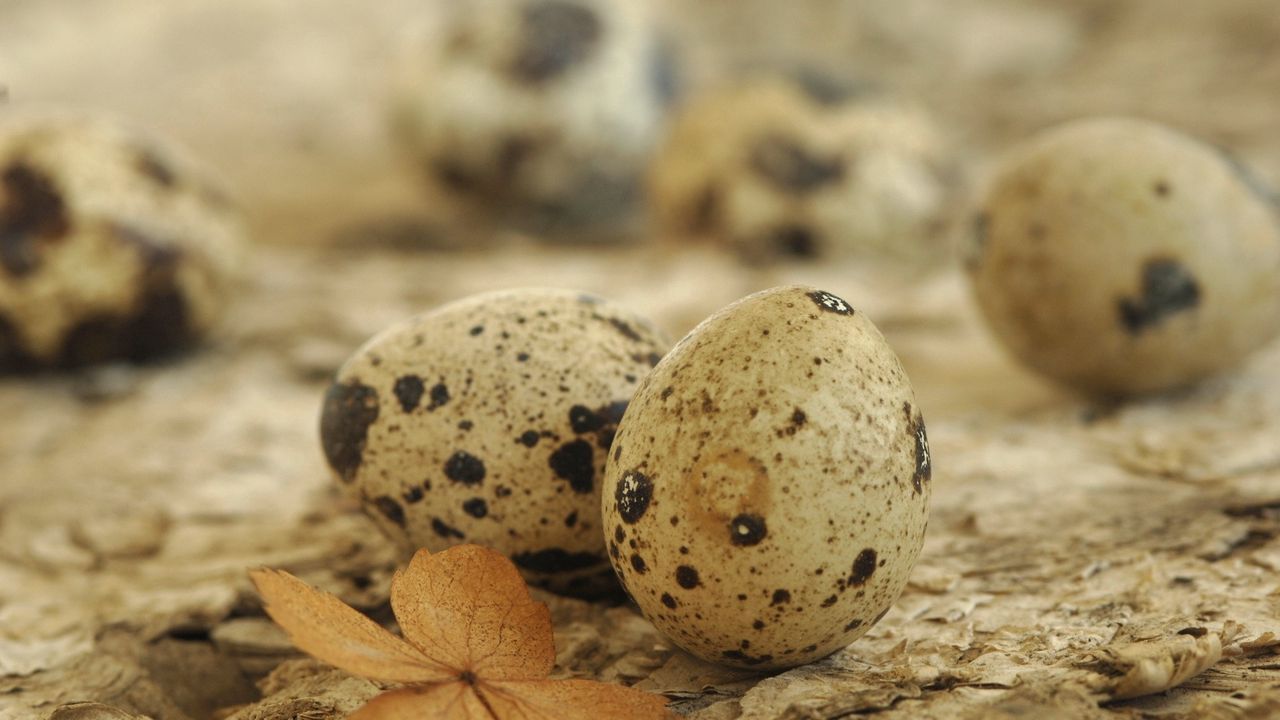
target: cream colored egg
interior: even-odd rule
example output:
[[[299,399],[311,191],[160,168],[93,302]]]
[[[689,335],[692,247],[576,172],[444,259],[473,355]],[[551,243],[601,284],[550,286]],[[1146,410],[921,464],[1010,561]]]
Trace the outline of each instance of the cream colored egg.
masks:
[[[853,256],[935,263],[951,256],[944,237],[956,194],[955,164],[941,134],[925,114],[907,107],[875,99],[816,96],[802,84],[781,78],[764,78],[703,95],[684,106],[674,117],[670,133],[652,163],[649,176],[651,207],[663,230],[678,237],[707,236],[725,243],[750,260],[833,258]]]
[[[77,366],[109,360],[147,360],[189,345],[208,333],[226,302],[243,255],[244,241],[241,220],[209,178],[172,148],[117,123],[99,119],[16,114],[0,116],[0,368],[15,369]]]
[[[1280,210],[1247,171],[1215,148],[1159,124],[1133,119],[1107,118],[1077,121],[1043,132],[1012,152],[996,170],[980,206],[969,270],[978,302],[994,334],[1021,361],[1050,378],[1092,394],[1127,395],[1174,388],[1229,368],[1274,337],[1280,325]]]
[[[768,670],[801,665],[845,647],[879,620],[900,595],[921,549],[928,517],[931,465],[924,422],[903,367],[873,324],[836,295],[806,287],[780,287],[749,296],[716,313],[687,335],[641,384],[619,428],[603,486],[603,517],[613,566],[644,615],[679,646],[709,661]]]
[[[638,199],[638,183],[645,161],[659,136],[674,85],[670,49],[662,42],[646,4],[622,0],[476,0],[460,3],[439,3],[429,25],[409,43],[396,83],[392,112],[398,137],[416,163],[439,188],[463,203],[510,215],[587,222],[611,218]]]
[[[409,550],[424,547],[437,551],[461,542],[482,544],[509,555],[531,583],[560,592],[593,598],[616,589],[599,522],[600,489],[605,461],[618,423],[637,384],[667,349],[663,338],[643,318],[593,296],[566,290],[526,289],[483,294],[456,301],[387,329],[367,343],[342,367],[325,398],[320,427],[324,453],[337,476],[387,534]]]

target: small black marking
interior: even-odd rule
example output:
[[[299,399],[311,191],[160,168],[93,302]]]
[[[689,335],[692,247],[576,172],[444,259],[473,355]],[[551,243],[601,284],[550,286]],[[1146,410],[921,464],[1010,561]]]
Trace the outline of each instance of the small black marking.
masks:
[[[519,362],[524,362],[528,360],[530,356],[528,352],[518,352],[515,359]]]
[[[772,655],[751,656],[746,654],[739,650],[728,650],[721,653],[722,657],[745,665],[752,666],[768,662],[773,659]]]
[[[461,539],[465,539],[465,535],[460,531],[444,522],[438,518],[433,518],[431,524],[433,531],[439,536],[446,539],[452,538]]]
[[[731,543],[736,546],[753,546],[761,542],[767,535],[767,530],[764,518],[758,515],[744,513],[737,516],[730,522],[729,531]]]
[[[823,158],[808,151],[794,140],[778,134],[771,134],[760,141],[748,161],[753,171],[782,191],[797,194],[807,194],[827,185],[840,181],[845,176],[845,166],[839,157]]]
[[[432,411],[441,407],[448,403],[450,399],[450,394],[446,385],[442,382],[436,384],[431,388],[429,393],[430,401],[427,410]]]
[[[603,30],[599,18],[591,10],[576,3],[559,0],[537,0],[522,7],[522,27],[510,72],[515,79],[530,84],[539,84],[560,76],[589,57],[598,43]]]
[[[873,575],[877,567],[877,554],[875,550],[871,548],[865,548],[857,556],[852,565],[852,572],[848,580],[848,586],[859,586],[865,584],[868,579]]]
[[[177,177],[166,161],[156,152],[150,149],[140,149],[137,154],[135,166],[140,174],[146,177],[161,187],[170,188],[177,184]]]
[[[63,238],[71,228],[63,198],[49,176],[24,163],[19,162],[8,166],[0,176],[0,186],[4,190],[0,204],[0,265],[12,276],[21,277],[29,274],[39,266],[39,243]]]
[[[468,514],[478,519],[486,517],[488,513],[487,502],[482,498],[477,497],[466,500],[462,505],[462,509]]]
[[[639,574],[645,574],[647,571],[647,565],[642,557],[638,554],[633,553],[630,557],[630,562],[634,570]]]
[[[614,533],[614,540],[619,543],[622,543],[626,538],[626,534],[624,530],[621,526],[616,526]]]
[[[683,589],[695,589],[700,583],[700,578],[696,568],[686,565],[681,565],[676,568],[675,577],[677,582]]]
[[[565,517],[564,522],[565,526],[570,528],[575,527],[578,521],[578,514],[576,510],[571,512]]]
[[[813,258],[819,256],[819,242],[816,233],[809,227],[797,224],[790,224],[776,228],[769,233],[768,244],[780,255],[801,258]]]
[[[653,486],[652,482],[648,476],[636,470],[628,470],[620,479],[615,489],[615,502],[621,519],[628,524],[634,524],[644,515],[648,508],[652,498]]]
[[[860,627],[864,622],[860,619],[853,619],[843,627],[843,632],[849,632]]]
[[[405,502],[411,504],[421,501],[425,495],[423,488],[415,485],[402,493],[402,497]]]
[[[770,605],[774,606],[785,603],[789,603],[791,599],[791,596],[788,590],[784,589],[776,589],[772,595]]]
[[[1200,287],[1194,278],[1178,260],[1166,258],[1155,258],[1146,262],[1143,267],[1141,282],[1142,286],[1141,297],[1120,299],[1118,306],[1119,317],[1126,330],[1132,335],[1138,335],[1163,321],[1170,316],[1197,306],[1200,300]]]
[[[765,628],[765,622],[757,618],[752,625],[753,629],[759,630]]]
[[[409,413],[416,409],[425,389],[422,379],[418,375],[408,374],[397,379],[394,385],[393,390],[403,412]]]
[[[924,420],[922,416],[917,415],[910,420],[909,430],[914,437],[915,451],[915,469],[912,480],[914,490],[918,493],[922,493],[924,484],[931,480],[931,457]],[[910,414],[909,403],[906,407]]]
[[[469,331],[470,336],[477,336],[484,332],[484,328],[482,325],[475,325]]]
[[[837,595],[830,595],[822,601],[821,606],[824,608],[833,606],[839,599]]]
[[[405,523],[405,514],[401,505],[395,500],[389,496],[383,495],[373,499],[372,502],[379,512],[389,520],[399,526],[404,527]]]
[[[537,551],[520,553],[511,556],[514,563],[520,567],[532,571],[549,574],[578,571],[605,563],[606,559],[589,552],[569,552],[559,548],[551,548]]]
[[[328,464],[346,482],[353,481],[361,464],[369,427],[377,420],[379,413],[379,401],[375,389],[355,381],[344,383],[335,383],[327,390],[324,401],[320,426],[322,445]]]
[[[574,432],[580,434],[597,430],[604,426],[605,420],[589,408],[582,405],[573,405],[569,411],[569,418],[571,426]]]
[[[661,597],[661,601],[664,605],[670,609],[676,609],[678,605],[677,600],[668,593],[663,593]]]
[[[635,342],[639,342],[643,341],[643,337],[627,322],[618,318],[608,318],[609,324],[617,330],[621,334],[628,339]]]
[[[594,488],[594,452],[590,443],[583,440],[576,440],[565,444],[556,449],[549,458],[549,465],[559,478],[567,480],[575,492],[583,494],[591,493]]]
[[[457,427],[461,430],[466,431],[470,431],[474,427],[474,423],[469,420],[463,420],[458,423]]]
[[[518,442],[524,446],[532,448],[537,444],[540,438],[540,434],[535,430],[527,430],[518,437]]]
[[[842,315],[852,315],[856,312],[848,303],[839,297],[831,293],[818,290],[806,294],[818,307],[824,311]]]
[[[483,481],[486,473],[484,463],[478,458],[465,451],[459,450],[447,459],[444,465],[444,474],[451,480],[467,485],[476,485]]]

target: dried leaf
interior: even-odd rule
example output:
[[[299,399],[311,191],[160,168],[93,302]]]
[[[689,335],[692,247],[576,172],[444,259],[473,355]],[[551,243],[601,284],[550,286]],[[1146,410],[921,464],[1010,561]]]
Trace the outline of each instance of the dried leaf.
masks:
[[[604,717],[626,720],[648,720],[673,717],[663,697],[627,687],[585,680],[547,680],[554,663],[555,651],[549,608],[534,600],[512,562],[494,551],[472,545],[460,545],[434,555],[423,549],[393,578],[391,597],[393,610],[406,636],[402,640],[333,597],[281,571],[258,570],[250,573],[267,603],[268,614],[286,629],[298,648],[357,675],[409,685],[377,696],[351,716],[357,720],[405,720],[432,717],[466,720],[591,720]]]
[[[435,555],[419,550],[406,569],[398,572],[393,579],[391,593],[392,609],[407,639],[438,663],[493,680],[546,678],[555,662],[550,612],[545,604],[533,600],[522,577],[507,558],[475,545],[463,545]]]
[[[353,674],[372,679],[401,683],[421,683],[441,681],[454,677],[447,668],[425,656],[418,649],[384,629],[331,594],[315,589],[286,572],[259,568],[249,574],[265,601],[267,614],[287,631],[295,646],[303,651]]]

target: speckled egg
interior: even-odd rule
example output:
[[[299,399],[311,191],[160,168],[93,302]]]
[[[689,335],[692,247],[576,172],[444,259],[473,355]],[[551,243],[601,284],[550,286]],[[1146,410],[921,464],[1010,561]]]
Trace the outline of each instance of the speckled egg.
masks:
[[[594,296],[565,290],[525,289],[482,294],[457,301],[388,329],[368,342],[341,368],[324,401],[320,427],[323,450],[334,473],[386,533],[409,551],[423,546],[435,552],[461,542],[482,544],[509,555],[532,584],[585,598],[607,595],[618,589],[607,559],[599,521],[600,487],[606,458],[618,423],[640,379],[656,364],[668,345],[646,320]]]
[[[776,669],[808,663],[846,646],[877,622],[898,598],[921,549],[928,517],[931,465],[924,421],[903,367],[871,321],[830,292],[795,286],[771,289],[740,300],[707,319],[682,340],[641,384],[618,430],[603,486],[603,520],[613,566],[645,617],[681,647],[709,661],[747,668]]]
[[[1107,118],[1076,121],[1044,132],[1010,154],[996,170],[979,208],[969,269],[978,302],[995,336],[1024,364],[1071,387],[1095,394],[1126,395],[1176,388],[1229,367],[1274,337],[1280,324],[1280,209],[1247,170],[1217,149],[1166,127],[1135,119]]]
[[[189,345],[210,330],[227,299],[243,249],[243,232],[238,216],[208,178],[175,150],[122,125],[98,119],[13,114],[0,117],[0,369],[21,371],[51,367],[73,367],[110,360],[144,361]]]
[[[677,238],[708,237],[728,244],[749,260],[836,258],[854,255],[927,264],[950,257],[945,235],[959,183],[954,164],[940,134],[926,115],[884,100],[829,92],[831,86],[768,76],[705,95],[687,104],[674,118],[670,134],[652,164],[649,177],[650,197],[654,216],[665,232]]]
[[[480,0],[462,3],[441,3],[430,27],[414,39],[403,62],[394,97],[393,116],[398,136],[434,184],[456,199],[522,219],[585,223],[610,218],[635,201],[644,164],[659,134],[675,85],[671,50],[655,26],[644,4],[622,0]]]

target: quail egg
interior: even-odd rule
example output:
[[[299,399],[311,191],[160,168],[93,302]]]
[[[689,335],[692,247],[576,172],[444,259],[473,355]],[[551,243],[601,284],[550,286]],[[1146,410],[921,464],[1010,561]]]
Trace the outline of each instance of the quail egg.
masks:
[[[394,91],[393,124],[409,155],[447,195],[491,212],[502,212],[518,222],[584,224],[614,217],[636,201],[642,168],[661,130],[667,105],[676,89],[672,52],[643,4],[621,0],[482,0],[441,4],[433,23],[409,47]]]
[[[480,294],[454,302],[385,330],[357,351],[338,373],[324,400],[319,433],[327,460],[343,486],[358,498],[380,527],[409,551],[424,546],[435,552],[462,541],[489,546],[510,556],[532,584],[585,598],[607,595],[618,588],[607,559],[599,518],[600,488],[606,456],[634,388],[667,349],[663,338],[645,319],[594,296],[565,290],[525,289]]]
[[[1023,363],[1050,378],[1088,393],[1121,396],[1171,389],[1231,367],[1274,337],[1280,324],[1280,211],[1247,170],[1213,147],[1164,126],[1138,119],[1100,118],[1072,122],[1043,132],[1015,150],[999,165],[979,206],[969,269],[976,298],[994,335]]]
[[[775,288],[744,298],[711,316],[677,344],[640,386],[618,430],[602,488],[602,514],[612,565],[644,616],[682,648],[711,662],[765,670],[796,666],[827,656],[865,633],[899,597],[921,549],[927,524],[932,470],[924,421],[903,367],[871,321],[834,294],[807,287]]]
[[[678,238],[704,236],[727,243],[747,259],[758,262],[784,258],[838,258],[854,255],[927,264],[950,255],[944,237],[952,207],[956,174],[940,133],[924,114],[883,101],[830,93],[826,85],[769,77],[708,94],[689,103],[673,119],[671,131],[652,164],[648,178],[653,215],[664,232]]]
[[[12,114],[0,118],[0,369],[13,370],[80,366],[109,360],[147,360],[187,346],[208,332],[226,301],[245,242],[239,218],[210,180],[172,148],[124,126],[100,119]]]

